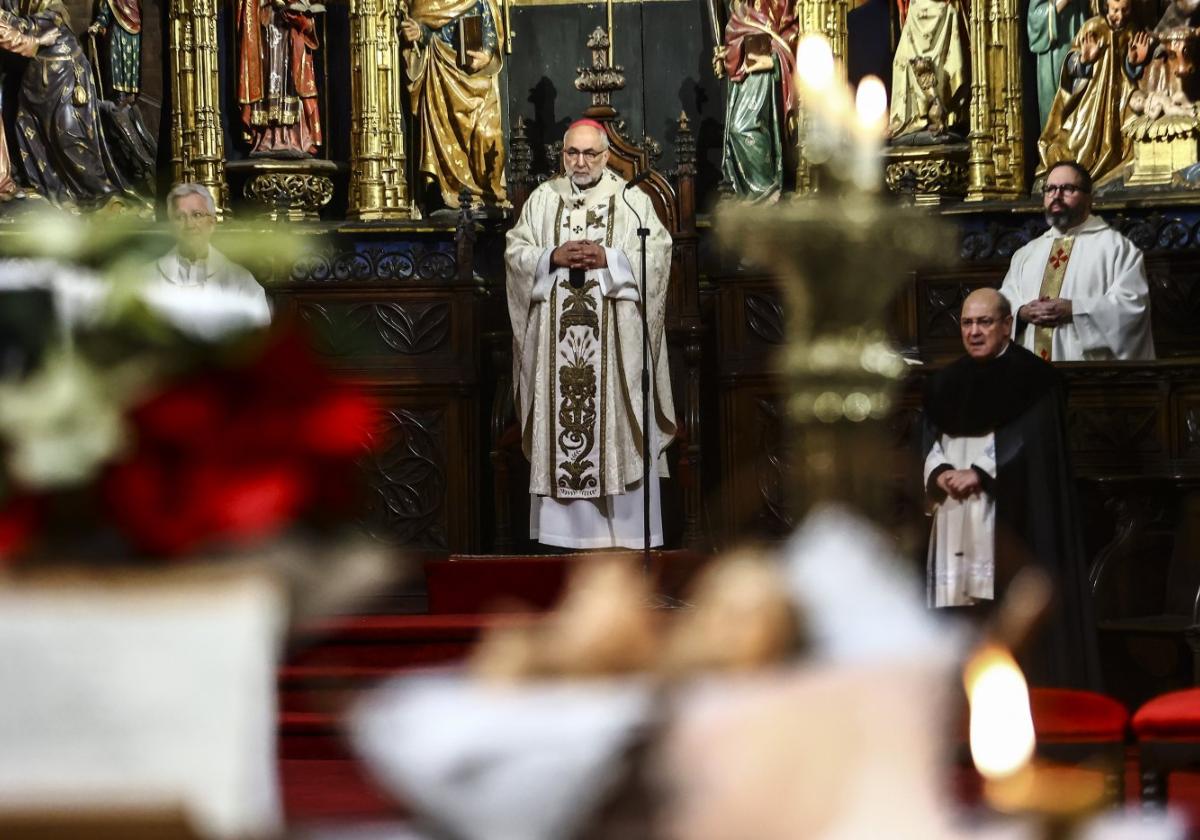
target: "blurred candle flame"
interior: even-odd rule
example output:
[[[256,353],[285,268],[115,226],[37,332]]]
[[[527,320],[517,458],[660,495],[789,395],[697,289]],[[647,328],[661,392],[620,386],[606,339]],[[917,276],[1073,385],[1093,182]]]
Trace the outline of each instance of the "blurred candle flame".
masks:
[[[970,707],[970,745],[973,761],[980,774],[989,779],[1008,777],[1018,772],[1030,762],[1035,749],[1035,738],[1027,683],[1017,663],[1006,649],[998,646],[985,646],[972,657],[965,670],[964,676]]]
[[[835,64],[832,48],[828,40],[821,35],[809,34],[800,39],[796,52],[796,64],[798,77],[804,88],[811,92],[827,91],[831,88],[834,80]]]
[[[877,138],[881,136],[887,110],[887,93],[882,81],[877,76],[869,75],[861,80],[856,91],[855,105],[859,125],[865,134],[873,135]]]

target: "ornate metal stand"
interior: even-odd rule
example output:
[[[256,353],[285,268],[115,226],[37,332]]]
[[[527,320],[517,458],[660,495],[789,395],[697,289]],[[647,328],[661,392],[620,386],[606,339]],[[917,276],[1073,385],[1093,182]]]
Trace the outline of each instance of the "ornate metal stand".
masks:
[[[786,297],[787,341],[783,354],[784,375],[790,387],[787,405],[795,439],[792,490],[798,515],[819,501],[843,501],[872,516],[883,517],[887,510],[886,465],[890,462],[889,443],[880,425],[892,409],[893,392],[905,374],[906,364],[893,349],[882,328],[882,314],[913,268],[948,263],[956,255],[954,230],[939,219],[915,208],[902,208],[875,195],[851,189],[822,171],[823,192],[818,196],[798,197],[769,208],[727,200],[717,208],[717,233],[724,246],[779,278]]]

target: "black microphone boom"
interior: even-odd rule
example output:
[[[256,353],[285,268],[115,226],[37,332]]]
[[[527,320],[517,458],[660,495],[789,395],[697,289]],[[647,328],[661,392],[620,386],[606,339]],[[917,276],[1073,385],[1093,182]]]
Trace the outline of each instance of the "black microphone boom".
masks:
[[[639,239],[640,262],[639,305],[642,339],[641,391],[642,395],[642,467],[643,515],[643,560],[644,572],[649,574],[650,568],[651,517],[650,504],[651,495],[650,482],[650,470],[653,459],[650,436],[650,405],[652,397],[649,363],[651,355],[647,312],[647,239],[651,232],[626,195],[628,190],[650,177],[652,170],[648,169],[639,173],[625,185],[622,197],[625,204],[638,221],[636,232]]]
[[[636,174],[632,179],[630,179],[623,189],[627,190],[642,183],[650,178],[654,170],[650,169],[646,169]]]

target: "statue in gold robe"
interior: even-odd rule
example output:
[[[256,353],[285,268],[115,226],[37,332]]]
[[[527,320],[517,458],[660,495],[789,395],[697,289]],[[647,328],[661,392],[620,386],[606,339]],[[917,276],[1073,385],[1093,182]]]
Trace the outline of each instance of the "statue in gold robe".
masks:
[[[1037,175],[1038,180],[1059,161],[1072,160],[1087,168],[1098,187],[1121,177],[1132,155],[1132,142],[1122,132],[1122,125],[1130,114],[1130,99],[1150,57],[1151,39],[1147,33],[1133,30],[1130,0],[1108,0],[1105,14],[1087,20],[1076,35],[1063,67],[1059,89],[1038,144],[1040,163]]]
[[[504,172],[505,158],[498,79],[502,65],[503,21],[495,0],[415,0],[401,25],[409,83],[410,103],[416,118],[419,149],[416,168],[435,183],[445,207],[458,208],[460,191],[467,188],[474,202],[495,206],[507,203]]]
[[[889,127],[889,136],[893,144],[925,145],[963,138],[968,123],[969,83],[969,54],[966,20],[961,0],[912,0],[908,8],[897,49],[893,59],[893,75]]]
[[[323,6],[303,0],[238,0],[239,64],[237,97],[247,138],[251,144],[250,154],[255,157],[302,158],[314,155],[323,140],[317,98],[318,92],[313,57],[319,44],[314,14],[325,11]]]

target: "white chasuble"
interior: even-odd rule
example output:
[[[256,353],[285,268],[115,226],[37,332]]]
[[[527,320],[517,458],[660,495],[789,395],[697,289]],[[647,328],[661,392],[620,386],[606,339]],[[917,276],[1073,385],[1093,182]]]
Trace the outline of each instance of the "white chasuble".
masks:
[[[932,607],[967,606],[981,600],[993,600],[995,561],[994,553],[995,500],[983,491],[962,500],[956,500],[948,496],[935,506],[928,556],[928,605]],[[995,479],[996,473],[994,434],[990,433],[981,436],[965,437],[940,436],[931,449],[925,463],[924,476],[927,485],[933,471],[945,463],[955,469],[978,468]]]
[[[1149,292],[1142,253],[1135,245],[1096,216],[1090,216],[1081,225],[1062,233],[1052,228],[1015,252],[1000,292],[1010,301],[1014,315],[1014,339],[1032,352],[1039,353],[1038,328],[1015,317],[1020,307],[1043,296],[1042,287],[1057,239],[1069,238],[1073,240],[1057,296],[1072,301],[1072,320],[1051,328],[1052,335],[1044,336],[1040,349],[1048,348],[1051,361],[1144,360],[1156,358],[1151,330]]]
[[[590,500],[597,505],[603,497],[623,494],[642,480],[641,389],[642,348],[637,220],[621,198],[625,182],[607,170],[595,186],[582,191],[563,177],[537,188],[524,205],[518,224],[508,233],[506,249],[509,311],[514,333],[514,393],[525,453],[531,464],[530,493],[560,501]],[[645,194],[635,188],[626,195],[651,231],[647,245],[647,287],[652,379],[652,453],[659,475],[666,475],[662,453],[675,435],[664,326],[666,290],[669,278],[671,240]],[[584,272],[581,285],[572,286],[569,269],[550,265],[550,255],[560,244],[585,238],[605,248],[608,267]]]

